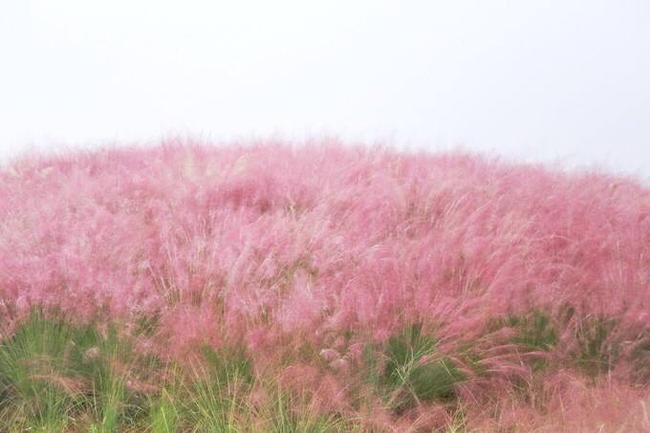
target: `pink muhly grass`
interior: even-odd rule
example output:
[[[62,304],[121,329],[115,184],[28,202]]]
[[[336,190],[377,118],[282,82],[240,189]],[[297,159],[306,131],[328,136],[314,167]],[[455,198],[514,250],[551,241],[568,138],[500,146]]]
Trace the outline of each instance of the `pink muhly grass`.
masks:
[[[274,365],[290,340],[313,348],[313,357],[295,365],[276,365],[289,388],[311,386],[349,410],[344,375],[353,384],[367,343],[381,344],[414,322],[435,333],[438,351],[450,355],[469,378],[458,390],[461,399],[478,401],[496,391],[507,401],[509,384],[531,378],[536,360],[595,362],[591,352],[616,347],[612,398],[640,408],[650,377],[633,374],[650,338],[650,190],[634,180],[587,172],[567,174],[538,166],[509,164],[490,158],[459,154],[407,154],[380,148],[352,148],[328,141],[303,147],[274,143],[221,147],[172,142],[151,149],[116,149],[16,161],[0,174],[0,332],[11,333],[16,322],[35,306],[60,309],[84,321],[96,320],[134,323],[144,317],[158,317],[154,338],[163,354],[179,360],[200,346],[245,345],[255,365]],[[533,310],[544,311],[559,335],[553,348],[529,347],[513,339],[521,330],[510,328],[488,329],[493,318],[519,317]],[[601,318],[616,319],[601,340],[583,329]],[[469,343],[484,370],[479,375],[464,358]],[[502,409],[502,417],[518,416],[520,408]],[[608,401],[606,394],[595,391],[584,396]],[[574,391],[560,391],[552,397],[556,403]],[[615,421],[626,408],[616,404],[617,412],[606,416]],[[564,404],[555,408],[559,415],[571,410]],[[640,391],[628,390],[631,375]],[[432,419],[447,419],[438,411]]]

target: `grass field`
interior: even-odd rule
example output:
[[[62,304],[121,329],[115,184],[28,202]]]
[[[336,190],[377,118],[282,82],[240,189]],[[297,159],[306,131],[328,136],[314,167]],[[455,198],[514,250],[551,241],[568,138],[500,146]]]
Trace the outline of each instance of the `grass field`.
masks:
[[[223,147],[169,141],[154,148],[109,149],[16,160],[0,172],[0,432],[334,432],[413,433],[650,432],[650,189],[637,181],[596,172],[563,172],[547,167],[508,163],[476,155],[412,153],[346,146],[331,140],[300,146],[269,142]]]

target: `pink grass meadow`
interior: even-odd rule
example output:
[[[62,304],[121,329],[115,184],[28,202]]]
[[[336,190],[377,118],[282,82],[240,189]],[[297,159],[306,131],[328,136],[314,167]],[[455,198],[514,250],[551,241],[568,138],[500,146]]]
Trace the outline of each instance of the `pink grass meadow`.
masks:
[[[465,378],[456,385],[455,409],[463,407],[468,427],[484,432],[512,426],[529,431],[650,431],[650,190],[636,181],[593,172],[563,173],[540,166],[509,164],[495,159],[463,154],[413,154],[380,148],[352,148],[330,140],[307,146],[265,143],[220,148],[189,143],[168,143],[152,149],[125,148],[18,160],[0,172],[0,321],[6,336],[33,307],[57,308],[80,320],[121,323],[128,333],[142,318],[156,317],[156,333],[139,337],[141,347],[168,359],[184,360],[201,347],[245,347],[258,375],[272,370],[286,389],[311,389],[318,409],[366,418],[394,431],[416,431],[452,423],[448,402],[418,402],[406,410],[390,413],[384,400],[371,396],[359,403],[358,395],[368,394],[357,372],[362,371],[367,344],[382,344],[415,322],[437,339],[437,351],[453,361]],[[520,317],[540,310],[555,328],[553,348],[525,347],[515,336],[518,324],[503,318]],[[591,355],[608,364],[590,370]],[[470,347],[479,369],[469,363],[466,349]],[[539,371],[536,361],[551,366]]]

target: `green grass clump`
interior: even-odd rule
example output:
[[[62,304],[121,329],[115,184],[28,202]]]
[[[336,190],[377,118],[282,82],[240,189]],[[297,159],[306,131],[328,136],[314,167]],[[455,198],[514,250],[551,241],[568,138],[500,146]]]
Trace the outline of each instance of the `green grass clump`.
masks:
[[[558,341],[557,332],[549,316],[541,310],[535,310],[526,315],[518,315],[509,316],[505,322],[507,326],[517,329],[517,334],[512,341],[529,350],[550,351],[555,347]]]
[[[6,420],[0,427],[1,433],[17,426],[33,431],[54,432],[64,431],[73,424],[87,423],[89,431],[100,433],[117,432],[138,416],[141,397],[127,389],[128,372],[136,357],[130,346],[111,328],[103,335],[94,324],[82,325],[73,325],[60,314],[34,310],[13,336],[0,343],[0,419]]]
[[[367,346],[363,356],[368,367],[368,380],[376,385],[381,393],[389,396],[388,404],[397,414],[423,402],[437,401],[442,402],[452,402],[456,396],[456,387],[465,377],[450,358],[438,352],[438,341],[435,337],[423,333],[421,324],[415,324],[408,327],[400,333],[390,337],[384,348],[380,349],[374,345]],[[376,361],[382,357],[385,361],[383,367]]]
[[[558,333],[556,325],[548,314],[541,310],[536,309],[524,314],[511,314],[507,316],[494,319],[489,322],[487,328],[489,332],[495,332],[502,328],[511,328],[514,332],[514,336],[508,340],[508,343],[515,344],[518,352],[524,354],[532,352],[550,352],[554,350],[558,343]],[[527,362],[534,372],[545,369],[548,365],[547,359],[536,357]]]
[[[178,403],[173,395],[164,387],[157,401],[151,401],[149,404],[149,424],[151,433],[174,433],[179,430],[180,418]]]
[[[620,346],[610,338],[618,323],[618,319],[596,316],[576,317],[575,309],[569,306],[565,308],[558,318],[560,326],[571,326],[577,347],[570,352],[571,365],[592,378],[611,370],[620,356]],[[558,333],[556,325],[547,313],[540,310],[534,310],[526,314],[520,315],[513,315],[493,321],[488,328],[492,330],[496,330],[502,327],[511,327],[517,332],[511,341],[526,351],[540,351],[551,352],[558,346]],[[534,371],[547,367],[547,361],[543,359],[534,359],[531,365]],[[642,349],[635,355],[643,355]]]
[[[260,428],[259,432],[280,433],[343,433],[359,431],[359,426],[356,426],[336,414],[326,414],[318,413],[305,406],[305,402],[300,401],[294,396],[287,395],[280,392],[275,392],[275,396],[273,400],[273,404],[264,415],[265,422]]]
[[[244,351],[228,348],[216,351],[206,346],[203,350],[203,362],[193,367],[189,380],[184,382],[177,392],[182,398],[181,410],[186,423],[193,428],[188,431],[199,432],[224,433],[241,431],[245,416],[246,408],[246,398],[253,382],[252,366]]]
[[[619,348],[617,344],[610,341],[610,336],[617,325],[617,319],[602,317],[587,317],[579,322],[576,328],[575,337],[578,343],[578,349],[575,355],[575,359],[578,367],[591,377],[595,377],[611,370],[619,355]]]

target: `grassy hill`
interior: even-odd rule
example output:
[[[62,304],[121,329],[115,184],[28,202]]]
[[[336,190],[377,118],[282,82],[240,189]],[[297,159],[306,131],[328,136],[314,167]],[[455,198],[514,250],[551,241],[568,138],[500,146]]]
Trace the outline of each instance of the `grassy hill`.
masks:
[[[99,432],[642,432],[650,430],[650,190],[635,181],[593,172],[565,173],[540,166],[511,164],[475,155],[408,153],[382,148],[357,148],[326,141],[305,147],[272,142],[219,148],[189,143],[167,143],[151,149],[127,148],[21,159],[0,173],[0,431]]]

